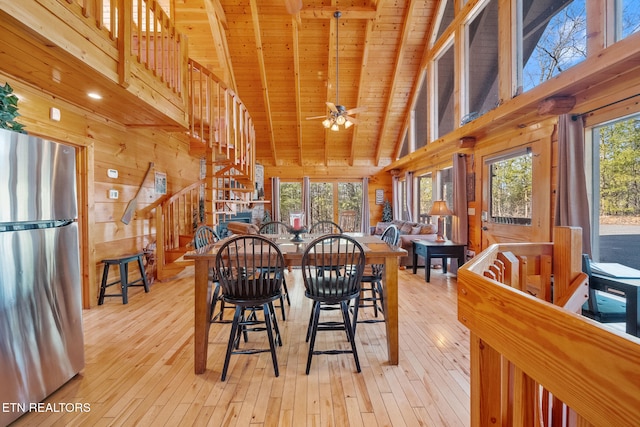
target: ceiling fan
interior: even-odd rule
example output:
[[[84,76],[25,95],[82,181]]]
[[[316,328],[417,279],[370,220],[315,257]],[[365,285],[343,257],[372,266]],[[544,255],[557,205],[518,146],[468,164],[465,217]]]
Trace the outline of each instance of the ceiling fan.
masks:
[[[347,110],[344,106],[339,104],[339,90],[338,86],[339,78],[339,58],[338,54],[339,50],[339,28],[338,21],[341,16],[341,11],[335,11],[334,16],[336,19],[336,97],[336,103],[325,102],[329,109],[328,114],[321,116],[307,117],[307,120],[310,120],[324,118],[322,123],[324,127],[334,131],[338,131],[342,125],[346,129],[357,123],[357,120],[352,115],[366,110],[366,107],[358,107]]]

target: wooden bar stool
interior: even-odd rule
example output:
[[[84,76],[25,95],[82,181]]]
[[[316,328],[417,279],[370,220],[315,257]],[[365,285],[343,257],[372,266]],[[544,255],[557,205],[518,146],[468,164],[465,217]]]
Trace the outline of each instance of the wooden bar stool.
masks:
[[[145,293],[149,293],[149,288],[144,266],[143,261],[144,252],[131,255],[127,255],[122,257],[102,260],[104,266],[98,305],[102,305],[105,297],[117,297],[122,296],[123,304],[128,304],[128,299],[127,292],[129,286],[144,286]],[[138,262],[139,269],[141,277],[131,282],[128,281],[128,264],[135,261]],[[111,265],[119,265],[120,278],[108,284],[108,273]],[[121,284],[121,293],[117,294],[105,294],[106,288],[117,284]]]

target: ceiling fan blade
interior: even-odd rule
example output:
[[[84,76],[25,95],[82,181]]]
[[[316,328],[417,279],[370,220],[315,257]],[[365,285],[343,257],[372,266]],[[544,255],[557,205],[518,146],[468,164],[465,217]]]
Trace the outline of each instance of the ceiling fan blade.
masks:
[[[333,112],[337,113],[338,111],[335,104],[330,102],[326,102],[326,104],[332,112]]]
[[[351,109],[350,109],[345,112],[347,114],[354,114],[367,111],[367,107],[356,107]]]
[[[354,124],[358,124],[358,120],[355,118],[351,116],[345,116],[346,119]]]
[[[307,120],[319,119],[328,117],[325,115],[321,115],[323,116],[316,116],[310,117],[306,117],[306,121]]]

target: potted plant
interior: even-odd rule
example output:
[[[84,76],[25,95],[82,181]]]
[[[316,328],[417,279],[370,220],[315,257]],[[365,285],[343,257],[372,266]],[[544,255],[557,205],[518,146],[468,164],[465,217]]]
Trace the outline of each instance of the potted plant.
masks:
[[[19,116],[17,104],[18,100],[17,96],[13,94],[13,90],[8,82],[4,84],[6,85],[0,86],[0,129],[6,129],[21,133],[26,133],[23,125],[14,120]]]

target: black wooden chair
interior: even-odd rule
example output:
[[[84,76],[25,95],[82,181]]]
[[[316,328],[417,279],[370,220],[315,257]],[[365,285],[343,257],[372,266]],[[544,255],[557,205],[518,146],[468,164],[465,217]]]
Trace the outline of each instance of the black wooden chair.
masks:
[[[594,289],[590,285],[589,290],[589,298],[582,308],[583,315],[601,323],[626,323],[626,301],[610,296],[605,293]],[[591,282],[592,271],[588,254],[583,254],[582,261],[582,269],[589,277],[589,281]]]
[[[303,254],[301,266],[305,290],[305,296],[313,301],[306,339],[309,343],[306,374],[309,374],[312,359],[312,355],[352,353],[355,361],[357,372],[361,372],[355,341],[355,326],[357,319],[357,310],[360,291],[360,283],[364,267],[365,257],[363,248],[351,237],[340,234],[328,234],[320,237],[309,243]],[[345,331],[350,345],[350,349],[317,350],[315,347],[317,331],[334,331],[336,330]],[[320,321],[321,311],[340,310],[342,321],[328,319]],[[350,303],[355,299],[355,310],[352,317],[349,310]]]
[[[235,306],[235,311],[230,333],[221,379],[225,381],[231,354],[254,354],[264,352],[271,352],[275,376],[279,377],[279,372],[275,345],[283,346],[274,309],[273,302],[281,298],[282,293],[281,289],[285,265],[284,257],[276,245],[270,240],[258,235],[244,235],[231,238],[223,243],[216,256],[216,266],[222,291],[222,300]],[[245,346],[248,342],[248,334],[252,331],[266,331],[270,348],[240,348],[240,337],[244,335]]]
[[[277,235],[282,234],[289,234],[289,228],[287,224],[283,222],[277,221],[272,221],[263,224],[259,229],[258,233],[262,235],[269,234]],[[285,311],[284,300],[286,299],[287,304],[290,306],[290,298],[285,278],[283,278],[282,288],[283,290],[283,298],[281,299],[280,306],[283,320],[286,320],[286,315]]]
[[[225,308],[230,309],[235,309],[231,306],[225,306],[225,304],[221,297],[220,286],[216,269],[213,266],[209,271],[209,280],[212,286],[210,289],[210,304],[209,317],[211,323],[230,323],[232,320],[224,320],[224,312]],[[194,248],[197,250],[213,244],[220,240],[220,238],[212,227],[205,225],[200,225],[196,230],[194,237],[193,244]],[[220,306],[218,311],[215,311],[219,302]]]
[[[318,221],[311,226],[309,230],[309,234],[343,234],[343,229],[339,225],[331,221]]]
[[[289,234],[289,228],[287,224],[283,222],[279,221],[271,221],[261,225],[258,232],[260,234]]]
[[[213,244],[221,239],[220,238],[212,227],[205,225],[201,225],[196,228],[193,242],[194,248],[197,249]]]
[[[372,264],[366,266],[362,278],[360,301],[359,309],[372,307],[374,312],[374,319],[361,319],[357,321],[360,323],[367,323],[384,322],[384,318],[378,316],[379,312],[384,314],[384,304],[382,284],[384,269],[384,264]],[[400,235],[399,229],[395,225],[391,224],[385,229],[380,238],[391,246],[397,246],[399,241]]]

